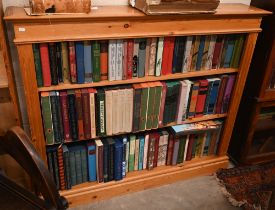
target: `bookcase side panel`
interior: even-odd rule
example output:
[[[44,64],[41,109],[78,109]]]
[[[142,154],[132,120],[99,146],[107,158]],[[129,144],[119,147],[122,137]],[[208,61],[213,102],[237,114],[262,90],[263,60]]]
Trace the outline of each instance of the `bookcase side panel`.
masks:
[[[231,137],[234,126],[235,121],[241,98],[245,84],[250,65],[250,64],[254,50],[257,39],[258,33],[249,33],[247,36],[246,44],[245,45],[244,50],[237,77],[234,90],[231,96],[231,101],[230,106],[228,111],[228,115],[225,123],[222,135],[220,141],[219,151],[219,155],[224,155],[228,152],[227,151]]]
[[[24,85],[24,89],[26,100],[27,109],[30,126],[31,134],[31,138],[32,142],[39,153],[41,155],[42,159],[46,161],[46,150],[45,144],[43,127],[41,115],[41,111],[38,90],[36,82],[36,76],[34,63],[32,46],[30,43],[25,45],[18,45],[17,48],[18,52],[21,71]]]

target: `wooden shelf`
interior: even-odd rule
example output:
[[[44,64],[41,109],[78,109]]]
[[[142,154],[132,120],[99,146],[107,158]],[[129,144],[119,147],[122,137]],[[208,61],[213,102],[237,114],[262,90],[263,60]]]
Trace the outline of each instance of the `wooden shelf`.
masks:
[[[69,205],[71,207],[87,202],[94,202],[127,193],[132,192],[143,190],[162,185],[165,181],[166,184],[193,177],[198,176],[211,174],[212,173],[219,168],[227,167],[228,161],[228,156],[207,156],[209,157],[196,158],[179,165],[173,166],[163,166],[157,167],[152,170],[148,170],[136,171],[128,173],[124,179],[120,181],[113,181],[105,183],[89,182],[85,183],[75,186],[70,190],[60,191],[61,195],[66,197],[70,201]]]
[[[77,84],[61,84],[54,86],[37,88],[39,92],[48,91],[55,91],[59,90],[76,89],[80,88],[99,87],[105,86],[122,85],[146,82],[159,81],[168,80],[185,79],[183,78],[201,77],[215,75],[225,74],[230,73],[234,73],[238,72],[238,69],[232,68],[227,68],[223,69],[213,70],[198,71],[183,73],[179,73],[161,76],[157,77],[158,76],[147,76],[147,77],[131,79],[127,80],[109,81],[107,80],[93,83]]]
[[[3,56],[3,52],[0,50],[0,88],[8,88],[8,79],[7,77],[5,65]]]

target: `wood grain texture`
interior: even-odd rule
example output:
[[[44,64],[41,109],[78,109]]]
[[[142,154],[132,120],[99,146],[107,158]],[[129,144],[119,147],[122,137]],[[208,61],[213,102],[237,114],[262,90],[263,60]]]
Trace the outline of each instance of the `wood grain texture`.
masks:
[[[236,79],[236,80],[233,92],[231,96],[232,102],[231,100],[230,106],[228,112],[228,116],[225,122],[223,131],[222,136],[220,140],[219,153],[219,155],[225,155],[227,152],[228,147],[234,126],[234,125],[242,94],[249,69],[250,64],[251,60],[254,50],[258,34],[256,33],[251,33],[247,35],[247,38],[243,53],[242,58],[239,69],[239,73]]]
[[[182,165],[174,166],[164,166],[155,168],[151,171],[145,170],[128,173],[126,178],[121,181],[117,182],[113,181],[106,183],[87,183],[74,187],[70,190],[65,191],[61,191],[61,195],[66,197],[68,199],[70,207],[89,202],[90,203],[95,202],[107,199],[116,196],[132,192],[148,189],[166,184],[167,184],[197,176],[205,175],[209,175],[216,171],[216,170],[220,168],[224,168],[228,166],[228,156],[216,157],[210,157],[194,159],[191,161],[186,162]]]
[[[8,80],[6,72],[5,64],[4,62],[3,53],[1,49],[1,45],[0,48],[0,88],[7,88],[8,86]]]
[[[18,54],[20,55],[19,58],[22,76],[24,83],[24,90],[26,99],[28,116],[29,121],[31,130],[31,138],[34,145],[37,150],[44,160],[46,161],[46,152],[44,134],[42,122],[41,113],[40,103],[38,91],[36,81],[35,69],[33,56],[32,45],[28,44],[29,45],[21,45],[17,46]]]
[[[48,91],[58,90],[75,89],[82,88],[95,87],[99,87],[117,85],[130,84],[146,82],[168,80],[181,79],[193,77],[209,76],[230,73],[234,73],[238,72],[238,69],[228,68],[224,69],[212,70],[201,71],[197,71],[185,73],[180,73],[168,75],[158,76],[160,77],[152,76],[148,76],[141,78],[136,78],[127,80],[109,81],[107,80],[93,83],[79,84],[61,84],[54,86],[37,88],[39,92]]]

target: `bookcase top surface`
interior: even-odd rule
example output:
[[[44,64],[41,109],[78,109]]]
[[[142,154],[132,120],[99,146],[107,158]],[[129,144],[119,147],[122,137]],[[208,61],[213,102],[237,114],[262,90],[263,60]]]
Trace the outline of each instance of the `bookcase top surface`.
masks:
[[[5,14],[5,20],[9,21],[18,22],[25,21],[36,22],[48,20],[55,21],[65,20],[68,21],[76,21],[80,19],[102,19],[111,18],[109,19],[118,18],[147,18],[151,19],[156,18],[156,19],[160,18],[162,19],[166,17],[171,18],[186,18],[184,17],[193,18],[191,17],[198,18],[198,17],[205,18],[217,18],[220,16],[232,16],[230,17],[239,16],[261,16],[265,15],[272,14],[271,12],[254,7],[242,4],[220,4],[215,14],[201,14],[179,15],[162,15],[150,16],[146,15],[138,10],[133,8],[129,6],[102,6],[92,10],[89,14],[80,14],[66,15],[62,14],[39,16],[30,16],[26,14],[25,10],[21,7],[7,7]]]

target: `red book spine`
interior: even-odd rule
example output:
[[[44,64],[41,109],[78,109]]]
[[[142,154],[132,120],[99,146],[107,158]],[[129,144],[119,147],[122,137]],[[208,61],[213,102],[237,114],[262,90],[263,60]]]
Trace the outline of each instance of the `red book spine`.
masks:
[[[223,40],[223,38],[222,37],[218,37],[216,42],[213,55],[212,62],[212,69],[216,69],[218,65],[221,52],[222,52]]]
[[[170,38],[169,47],[168,62],[168,67],[167,65],[168,72],[166,73],[171,74],[172,74],[172,69],[173,57],[174,51],[175,37],[168,37]]]
[[[97,156],[98,160],[98,171],[99,169],[98,174],[98,182],[102,182],[104,181],[103,172],[103,146],[100,146],[98,149],[98,158]]]
[[[154,156],[153,167],[157,167],[158,157],[159,144],[159,140],[160,136],[159,133],[156,133],[154,134],[155,138],[155,145]]]
[[[206,98],[208,90],[208,80],[199,80],[199,90],[197,99],[196,108],[196,112],[195,117],[199,117],[203,116],[205,103]]]
[[[69,123],[68,106],[67,92],[66,91],[62,91],[60,92],[60,96],[61,108],[62,118],[64,133],[64,137],[65,141],[71,141],[70,127]]]
[[[174,137],[171,133],[169,136],[169,140],[168,144],[167,153],[166,165],[171,165],[172,163],[173,150],[174,144]]]
[[[165,82],[161,82],[163,86],[162,91],[161,101],[161,105],[159,115],[159,127],[162,127],[163,125],[163,118],[164,110],[166,95],[167,90],[167,86]]]
[[[60,184],[60,188],[61,190],[65,190],[66,189],[65,180],[64,166],[63,155],[63,150],[61,144],[58,148],[57,157],[58,155],[58,164],[59,174]]]
[[[78,123],[78,136],[79,140],[84,140],[84,131],[83,114],[82,103],[82,99],[81,90],[77,90],[75,91],[76,101],[76,107]]]
[[[70,67],[71,81],[72,83],[76,83],[77,81],[77,77],[76,62],[75,46],[74,42],[69,42],[69,59]]]
[[[108,41],[101,41],[100,44],[100,70],[101,80],[107,80],[108,78]]]
[[[90,111],[90,106],[89,93],[87,89],[83,89],[81,90],[82,96],[82,103],[83,115],[84,131],[84,135],[85,139],[90,139],[91,137],[91,128]]]
[[[164,40],[163,47],[162,62],[162,68],[161,73],[162,75],[166,75],[169,74],[169,68],[168,70],[169,63],[168,65],[169,60],[170,42],[170,37],[165,37]]]
[[[193,149],[194,139],[195,135],[194,134],[190,134],[189,137],[189,141],[187,149],[186,160],[187,161],[191,160],[192,158],[192,147]]]
[[[44,86],[51,86],[51,79],[50,66],[49,55],[48,44],[44,43],[41,43],[40,46],[40,51],[41,63],[43,78],[43,82]]]
[[[127,45],[127,79],[132,79],[132,75],[133,56],[134,45],[134,41],[132,40],[128,40]]]
[[[128,46],[128,42],[129,41],[125,40],[123,42],[123,73],[122,77],[124,81],[125,80],[127,79],[127,67],[128,59],[127,52]]]

